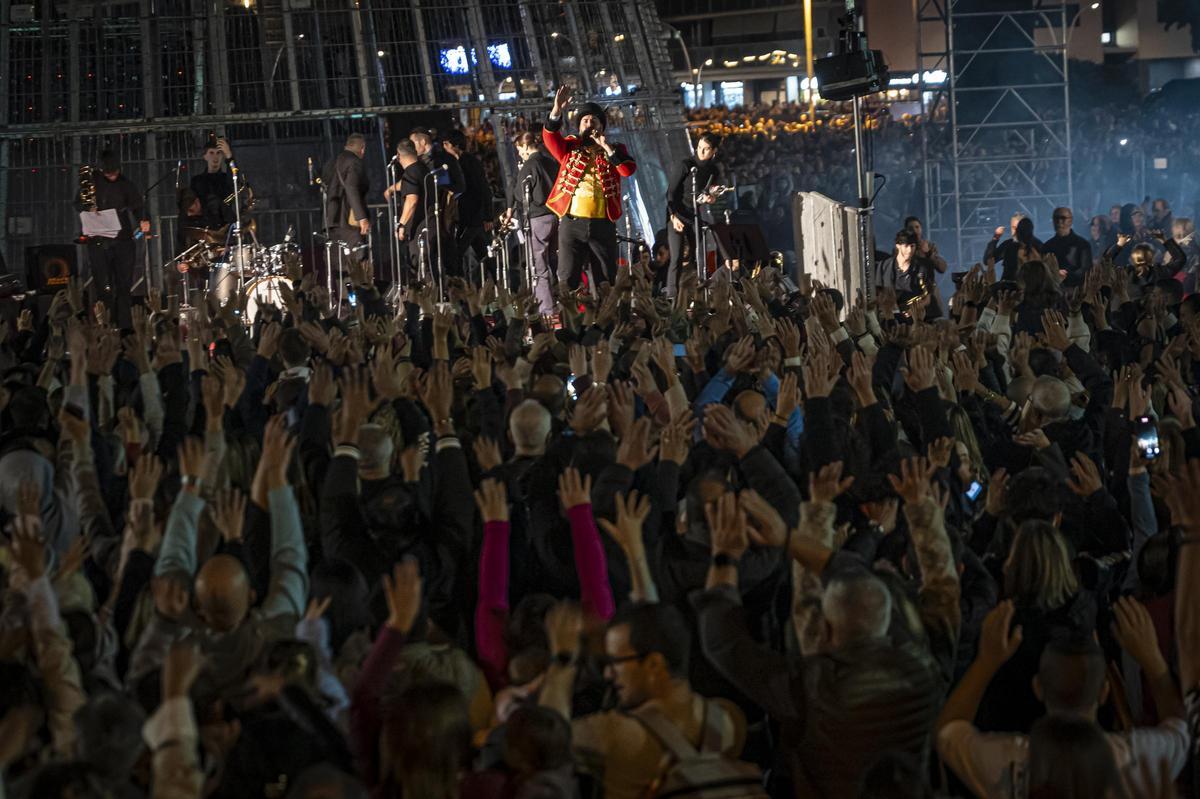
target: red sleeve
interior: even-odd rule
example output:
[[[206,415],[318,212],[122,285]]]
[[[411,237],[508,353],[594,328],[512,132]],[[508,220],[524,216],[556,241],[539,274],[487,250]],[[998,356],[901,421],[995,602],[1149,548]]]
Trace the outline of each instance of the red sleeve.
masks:
[[[551,130],[548,126],[543,126],[542,131],[542,135],[543,141],[548,151],[557,161],[561,162],[568,154],[570,150],[567,140],[557,129]]]
[[[382,730],[381,697],[384,687],[405,643],[405,636],[385,625],[378,635],[362,669],[352,694],[350,712],[350,741],[360,777],[370,786],[378,784],[381,779],[378,760],[379,750],[379,738]]]
[[[573,507],[567,511],[573,542],[576,568],[581,587],[581,603],[584,613],[606,621],[616,612],[608,576],[606,557],[593,516],[591,503]]]
[[[510,524],[506,521],[484,523],[483,543],[479,567],[479,593],[475,616],[475,634],[476,648],[481,667],[493,691],[499,690],[506,682],[507,653],[504,638],[504,628],[508,617],[509,549]]]
[[[631,177],[636,171],[637,166],[635,161],[629,156],[628,152],[623,144],[617,144],[617,149],[623,159],[614,167],[621,177]]]

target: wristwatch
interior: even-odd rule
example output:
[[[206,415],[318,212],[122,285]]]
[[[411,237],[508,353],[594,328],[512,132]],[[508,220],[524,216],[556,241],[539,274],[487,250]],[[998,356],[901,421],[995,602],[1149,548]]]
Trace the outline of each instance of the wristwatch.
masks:
[[[719,552],[712,556],[711,563],[715,568],[737,567],[740,559],[736,558],[729,554],[724,552]]]

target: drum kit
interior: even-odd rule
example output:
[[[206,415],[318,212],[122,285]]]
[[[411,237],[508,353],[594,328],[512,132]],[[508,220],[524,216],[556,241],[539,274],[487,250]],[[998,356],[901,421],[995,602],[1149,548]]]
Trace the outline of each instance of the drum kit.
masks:
[[[185,249],[170,262],[181,277],[185,293],[181,308],[188,309],[193,293],[203,289],[217,298],[222,306],[228,302],[241,284],[247,297],[246,322],[254,323],[260,307],[267,305],[283,307],[281,287],[288,279],[289,265],[295,264],[301,257],[299,244],[291,241],[292,233],[290,228],[284,243],[268,246],[259,243],[253,222],[243,236],[240,248],[230,225],[215,229],[203,228],[182,228]]]

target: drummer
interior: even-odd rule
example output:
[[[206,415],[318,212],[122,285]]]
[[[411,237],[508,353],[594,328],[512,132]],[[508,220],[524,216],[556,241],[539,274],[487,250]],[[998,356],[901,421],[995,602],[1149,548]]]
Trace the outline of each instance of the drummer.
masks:
[[[189,257],[178,260],[174,271],[180,275],[183,282],[193,291],[206,286],[210,260],[218,255],[212,242],[213,234],[206,226],[206,219],[200,198],[192,189],[184,188],[179,192],[177,236],[177,253],[181,255],[198,243],[209,243],[209,249],[193,250]],[[175,280],[174,276],[168,275],[167,280]]]
[[[226,162],[232,158],[232,151],[226,139],[211,136],[205,146],[202,154],[205,164],[205,172],[194,176],[190,183],[190,188],[199,199],[204,219],[204,227],[216,229],[235,221],[236,215],[232,202],[225,202],[233,196],[234,188],[233,179]]]

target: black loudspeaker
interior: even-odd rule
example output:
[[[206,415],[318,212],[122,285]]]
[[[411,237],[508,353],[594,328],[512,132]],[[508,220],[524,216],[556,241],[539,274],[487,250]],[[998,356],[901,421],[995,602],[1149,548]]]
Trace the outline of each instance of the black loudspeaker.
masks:
[[[26,264],[25,269],[25,282],[27,290],[43,294],[52,294],[67,288],[69,278],[77,273],[77,246],[73,245],[44,245],[27,247],[25,251]]]

